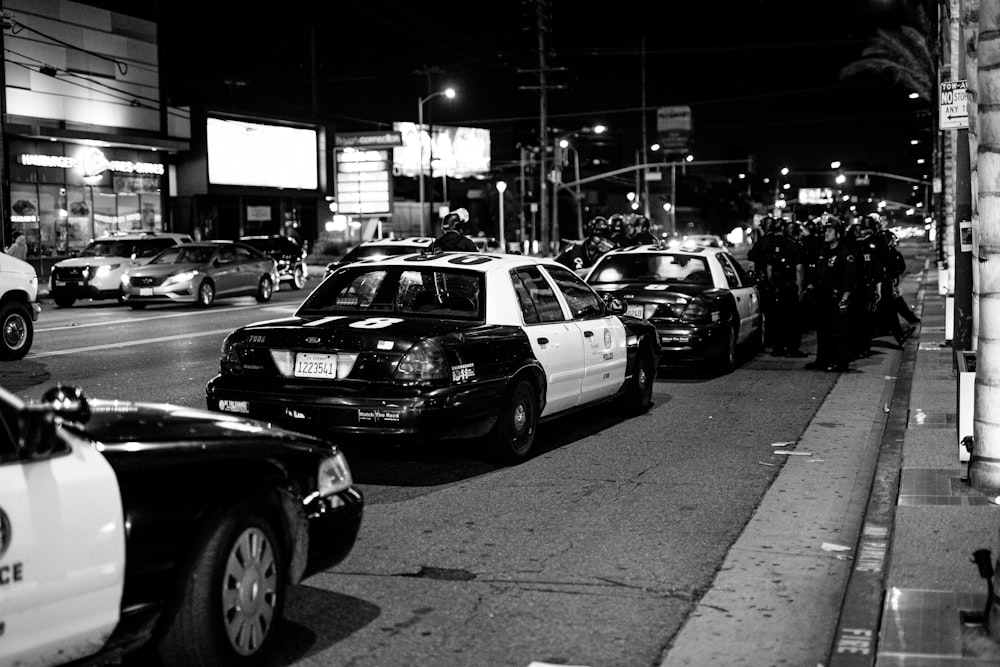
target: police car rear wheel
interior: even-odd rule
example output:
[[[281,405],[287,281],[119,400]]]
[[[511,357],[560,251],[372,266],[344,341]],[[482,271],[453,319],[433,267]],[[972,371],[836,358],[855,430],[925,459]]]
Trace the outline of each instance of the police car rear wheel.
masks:
[[[531,383],[525,380],[520,380],[511,389],[507,395],[497,422],[488,437],[490,449],[495,458],[504,463],[516,463],[524,460],[528,457],[536,434],[538,417],[538,396]]]
[[[636,366],[625,390],[618,400],[618,408],[630,414],[641,414],[647,411],[652,403],[652,394],[656,371],[652,357],[648,351],[639,350]]]
[[[250,506],[245,505],[228,509],[206,531],[196,548],[184,577],[176,609],[166,619],[166,629],[157,647],[164,665],[257,665],[265,658],[274,640],[278,623],[282,617],[285,593],[284,555],[271,522]]]
[[[736,365],[737,349],[737,334],[735,329],[727,328],[724,332],[724,342],[722,350],[720,351],[717,363],[720,372],[725,373],[729,373],[733,371]]]

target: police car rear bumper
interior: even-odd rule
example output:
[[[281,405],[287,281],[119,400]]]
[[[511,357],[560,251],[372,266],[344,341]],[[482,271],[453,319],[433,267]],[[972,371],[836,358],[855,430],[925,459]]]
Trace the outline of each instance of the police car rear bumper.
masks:
[[[712,324],[707,326],[693,327],[663,327],[657,326],[656,333],[661,349],[661,364],[705,362],[707,358],[722,351],[727,342],[725,325],[719,324]]]
[[[393,391],[380,391],[377,385],[371,390],[331,393],[328,387],[300,385],[279,390],[272,387],[258,389],[246,388],[248,378],[218,375],[206,386],[206,402],[209,410],[239,414],[279,424],[293,430],[315,433],[365,437],[408,437],[412,443],[446,439],[481,437],[491,430],[497,419],[504,384],[502,380],[479,382],[401,395]]]

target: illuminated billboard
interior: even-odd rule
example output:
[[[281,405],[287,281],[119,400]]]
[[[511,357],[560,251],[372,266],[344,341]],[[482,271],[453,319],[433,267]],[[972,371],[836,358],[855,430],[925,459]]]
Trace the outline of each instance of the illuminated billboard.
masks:
[[[464,178],[489,175],[491,163],[490,131],[480,128],[433,126],[433,142],[430,137],[427,124],[418,133],[418,124],[409,122],[395,122],[394,129],[401,133],[403,145],[393,149],[393,172],[397,175],[415,177],[420,174],[421,155],[423,162],[423,174],[431,175],[432,165],[434,177]]]
[[[318,138],[316,130],[264,124],[217,118],[207,118],[208,175],[210,184],[314,190],[318,188]]]

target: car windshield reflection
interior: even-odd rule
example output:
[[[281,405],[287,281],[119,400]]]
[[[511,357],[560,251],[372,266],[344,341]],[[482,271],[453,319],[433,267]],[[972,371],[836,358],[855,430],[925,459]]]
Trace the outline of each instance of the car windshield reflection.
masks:
[[[704,258],[680,254],[665,254],[660,253],[647,255],[633,254],[623,254],[607,258],[598,265],[588,279],[589,284],[600,284],[642,282],[661,282],[711,285],[711,276],[709,268]]]
[[[484,320],[483,277],[477,273],[437,268],[372,267],[342,270],[321,284],[306,300],[298,311],[298,315],[377,313],[396,314],[474,320]]]

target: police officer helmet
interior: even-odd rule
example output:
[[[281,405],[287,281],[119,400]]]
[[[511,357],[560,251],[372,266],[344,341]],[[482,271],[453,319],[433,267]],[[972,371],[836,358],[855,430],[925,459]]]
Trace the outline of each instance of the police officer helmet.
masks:
[[[594,236],[605,237],[609,235],[610,229],[610,224],[608,219],[602,216],[597,216],[590,221],[588,228],[588,236]]]
[[[460,208],[447,214],[443,219],[441,224],[444,231],[454,231],[461,232],[464,228],[469,219],[469,212],[464,208]]]
[[[644,232],[648,232],[651,227],[651,223],[649,219],[645,216],[641,215],[637,215],[634,219],[634,227],[636,231]]]
[[[843,238],[845,232],[843,224],[840,220],[830,217],[823,225],[824,234],[826,229],[830,229],[831,228],[835,230],[838,239]]]
[[[875,232],[878,228],[876,220],[869,216],[864,216],[860,221],[859,225],[859,229],[868,232]]]
[[[621,233],[626,225],[625,217],[621,214],[615,213],[608,218],[609,230],[611,235],[617,235]]]

